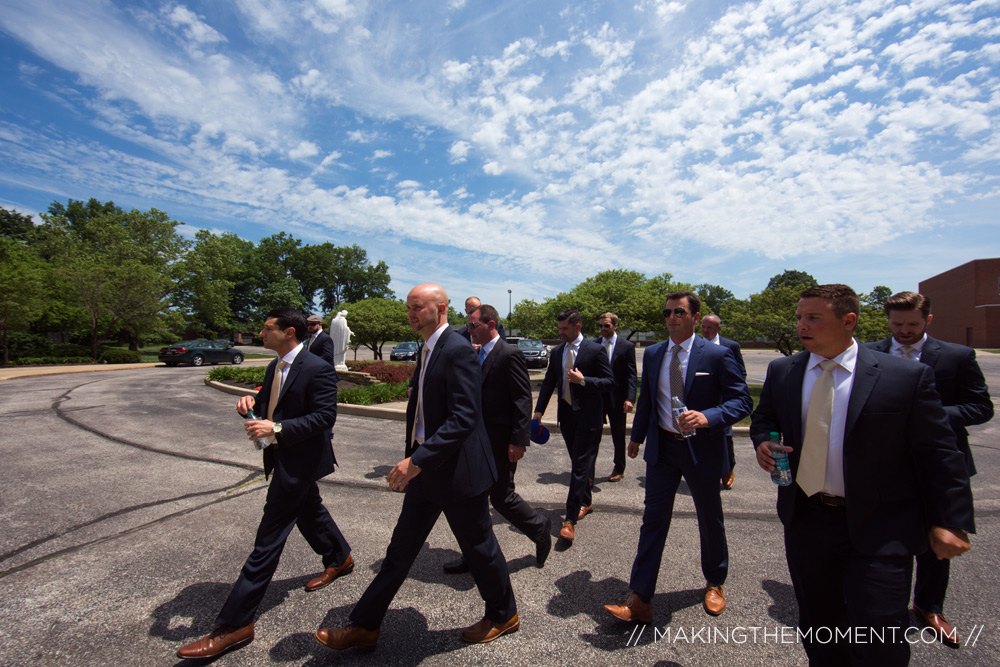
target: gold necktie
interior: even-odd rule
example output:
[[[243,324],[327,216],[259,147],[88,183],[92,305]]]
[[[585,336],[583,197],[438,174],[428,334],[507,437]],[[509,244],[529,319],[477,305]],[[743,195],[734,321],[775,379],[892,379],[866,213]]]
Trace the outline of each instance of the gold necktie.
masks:
[[[273,416],[277,402],[279,397],[282,384],[282,370],[290,364],[283,360],[279,360],[278,365],[276,366],[268,402],[267,419],[273,421]],[[269,442],[275,442],[276,438],[272,435]]]
[[[907,359],[913,359],[913,353],[914,349],[913,346],[906,345],[901,346],[902,358]]]
[[[833,369],[839,365],[831,360],[825,360],[819,363],[823,372],[814,384],[808,407],[805,432],[801,454],[796,474],[796,481],[806,495],[811,496],[822,491],[824,487],[832,417],[834,389]]]
[[[564,373],[562,397],[561,397],[567,404],[572,405],[572,399],[570,387],[570,383],[568,375],[568,371],[574,367],[575,361],[575,353],[571,345],[570,347],[569,345],[566,357],[566,364],[564,368]]]

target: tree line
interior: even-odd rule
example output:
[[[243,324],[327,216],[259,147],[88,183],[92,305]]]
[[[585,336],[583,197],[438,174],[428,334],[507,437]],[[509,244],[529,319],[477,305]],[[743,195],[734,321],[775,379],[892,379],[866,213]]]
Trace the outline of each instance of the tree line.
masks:
[[[157,209],[127,211],[111,202],[69,200],[66,204],[53,201],[39,223],[15,211],[0,208],[0,338],[4,362],[8,361],[11,336],[35,336],[36,340],[48,332],[67,332],[71,342],[84,344],[95,361],[104,342],[127,341],[132,351],[145,344],[177,340],[178,332],[206,338],[229,336],[238,331],[257,331],[265,313],[277,306],[288,306],[308,311],[318,307],[328,312],[345,303],[393,296],[386,262],[369,263],[366,251],[357,245],[307,244],[283,232],[262,239],[256,244],[231,233],[216,234],[200,229],[190,241],[177,232],[182,224]]]

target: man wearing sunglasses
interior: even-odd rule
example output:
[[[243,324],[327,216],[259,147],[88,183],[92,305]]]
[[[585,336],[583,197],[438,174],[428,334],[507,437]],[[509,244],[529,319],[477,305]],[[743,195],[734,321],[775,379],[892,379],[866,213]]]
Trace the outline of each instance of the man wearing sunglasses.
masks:
[[[608,312],[603,314],[599,320],[600,336],[593,341],[603,346],[607,354],[612,370],[614,382],[613,390],[603,395],[603,408],[606,419],[610,427],[614,451],[613,460],[613,469],[608,482],[620,482],[623,478],[626,462],[626,414],[632,412],[636,398],[637,376],[635,345],[626,339],[618,336],[617,331],[619,320],[616,314]],[[590,476],[593,480],[596,471],[592,470]]]
[[[634,459],[645,440],[644,458],[647,463],[645,505],[637,552],[631,572],[629,593],[621,604],[604,606],[615,617],[631,622],[650,623],[652,619],[652,602],[673,509],[674,499],[682,476],[687,483],[696,509],[701,543],[701,563],[706,585],[703,607],[709,615],[721,615],[726,605],[723,589],[728,570],[728,554],[719,482],[722,469],[728,459],[724,429],[750,414],[753,403],[735,357],[728,348],[714,345],[695,335],[695,327],[700,317],[700,298],[689,291],[676,291],[667,296],[664,318],[670,339],[649,347],[644,354],[642,382],[627,454]],[[674,396],[687,406],[687,411],[675,417],[671,409]]]

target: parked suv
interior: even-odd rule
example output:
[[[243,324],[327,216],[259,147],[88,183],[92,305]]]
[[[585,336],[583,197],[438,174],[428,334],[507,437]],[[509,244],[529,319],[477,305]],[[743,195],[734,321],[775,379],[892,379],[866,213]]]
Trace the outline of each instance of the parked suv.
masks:
[[[507,342],[518,347],[524,354],[528,368],[546,368],[548,364],[549,350],[541,341],[529,338],[511,337],[507,337]]]

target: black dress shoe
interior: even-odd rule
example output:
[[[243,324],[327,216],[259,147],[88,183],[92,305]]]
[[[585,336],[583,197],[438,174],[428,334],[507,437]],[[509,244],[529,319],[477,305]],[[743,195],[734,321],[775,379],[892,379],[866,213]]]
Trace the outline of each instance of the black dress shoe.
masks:
[[[551,529],[552,525],[551,518],[546,518],[545,528],[543,536],[536,542],[536,565],[539,569],[543,567],[552,549],[552,540]]]
[[[469,569],[463,557],[461,557],[456,560],[443,564],[443,571],[447,574],[456,574],[468,572]]]

